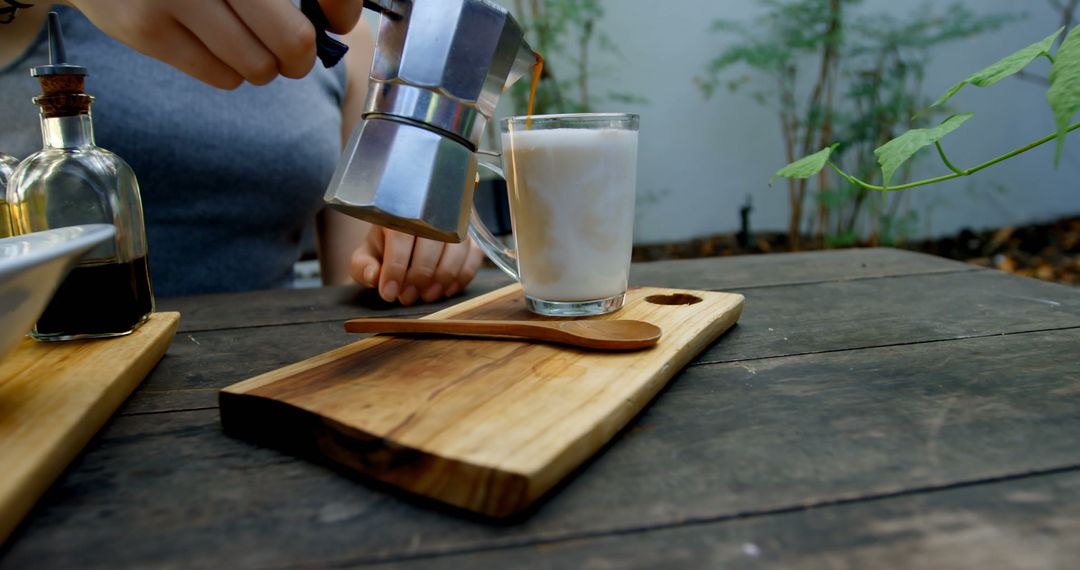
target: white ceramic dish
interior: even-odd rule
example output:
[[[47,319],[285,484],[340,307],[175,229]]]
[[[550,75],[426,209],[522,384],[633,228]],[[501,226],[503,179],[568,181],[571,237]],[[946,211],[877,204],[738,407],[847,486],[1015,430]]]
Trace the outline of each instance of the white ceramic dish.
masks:
[[[0,239],[0,358],[6,356],[31,329],[44,310],[60,283],[80,257],[96,245],[116,236],[114,226],[106,224],[88,224],[38,232]]]

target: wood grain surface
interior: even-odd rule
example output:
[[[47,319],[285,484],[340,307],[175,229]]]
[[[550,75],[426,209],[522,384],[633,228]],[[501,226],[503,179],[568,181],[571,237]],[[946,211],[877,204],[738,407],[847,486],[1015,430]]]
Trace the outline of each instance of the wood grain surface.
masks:
[[[887,248],[828,250],[808,252],[659,261],[632,264],[629,282],[633,285],[661,286],[711,290],[728,290],[783,286],[853,280],[878,279],[899,276],[978,271],[980,267],[929,255]],[[668,282],[675,275],[680,279],[678,283]]]
[[[709,346],[691,363],[726,362],[913,343],[922,343],[1080,326],[1080,293],[1061,286],[989,270],[967,271],[962,263],[951,264],[962,271],[883,278],[846,279],[847,273],[837,270],[839,281],[736,290],[755,308],[740,317],[739,325],[726,334],[723,341]],[[217,390],[240,381],[354,342],[352,335],[342,335],[341,320],[350,316],[343,310],[340,319],[292,325],[182,332],[170,350],[170,355],[119,413],[134,414],[217,408]],[[697,279],[703,268],[694,262],[684,270],[673,268],[656,278],[655,286],[668,286]],[[280,297],[259,296],[262,311],[271,313],[295,300],[290,291],[283,291]],[[713,261],[722,271],[731,266],[725,259]],[[788,272],[782,264],[771,274]],[[402,313],[422,307],[398,308]]]
[[[818,569],[927,568],[984,570],[991,569],[1073,570],[1080,559],[1080,529],[1080,472],[1049,474],[1031,479],[1010,479],[879,500],[837,503],[826,508],[787,510],[757,517],[738,517],[657,529],[650,532],[589,537],[492,550],[479,549],[451,556],[425,557],[363,567],[384,570],[493,570],[526,566],[531,570],[560,570],[570,568],[609,568],[618,570],[762,568]]]
[[[1080,343],[1080,330],[1029,333],[689,367],[607,447],[527,518],[512,524],[491,524],[437,509],[354,476],[221,434],[217,409],[118,417],[44,499],[22,534],[0,558],[0,568],[52,567],[107,568],[125,567],[346,568],[392,560],[419,559],[519,547],[508,566],[529,568],[535,548],[587,538],[610,537],[623,548],[653,532],[685,526],[689,535],[711,522],[722,528],[735,521],[765,519],[788,512],[830,510],[830,505],[875,501],[1011,478],[1036,480],[1054,471],[1080,469],[1074,434],[1080,431],[1080,382],[1074,362],[1059,357]]]
[[[634,319],[653,323],[665,331],[661,341],[651,349],[625,353],[604,353],[530,342],[473,339],[374,337],[224,389],[220,395],[222,422],[226,432],[268,443],[317,452],[378,480],[454,506],[495,517],[511,516],[524,510],[602,446],[654,396],[685,364],[737,321],[741,313],[743,297],[735,294],[652,288],[631,289],[624,309],[597,319]],[[520,286],[513,285],[432,315],[428,319],[548,320],[526,312]]]
[[[637,263],[631,266],[630,285],[707,290],[725,290],[785,286],[853,280],[876,280],[890,277],[986,271],[979,267],[932,256],[886,248],[854,249],[785,254],[753,255]],[[432,304],[424,304],[407,307],[382,301],[374,291],[353,286],[341,286],[310,289],[282,289],[159,299],[159,309],[179,311],[184,317],[179,329],[181,333],[268,326],[287,326],[316,322],[337,321],[364,316],[420,316],[445,308],[512,283],[510,278],[498,269],[483,269],[462,295]]]
[[[341,320],[364,315],[414,316],[446,305],[390,307],[352,288],[271,291],[165,300],[199,314],[169,348],[169,354],[56,482],[0,550],[0,568],[83,568],[605,568],[830,567],[1071,568],[1078,558],[1080,390],[1076,352],[1080,342],[1080,291],[889,248],[634,264],[632,282],[649,286],[735,290],[746,295],[749,309],[734,328],[687,365],[660,396],[523,520],[498,524],[463,516],[336,469],[223,435],[216,393],[225,386],[346,345],[356,340],[341,332]]]
[[[119,338],[53,343],[42,343],[26,338],[0,365],[0,466],[0,543],[4,540],[38,498],[142,380],[167,350],[179,321],[179,313],[156,313],[132,334]]]
[[[458,304],[463,300],[501,288],[512,282],[501,270],[488,269],[481,271],[464,292],[450,299],[444,299],[432,304],[420,304],[407,307],[383,301],[375,290],[354,285],[299,289],[274,289],[237,293],[223,293],[160,299],[159,309],[178,311],[185,316],[178,330],[182,333],[212,330],[290,325],[313,322],[337,321],[364,316],[420,316]]]

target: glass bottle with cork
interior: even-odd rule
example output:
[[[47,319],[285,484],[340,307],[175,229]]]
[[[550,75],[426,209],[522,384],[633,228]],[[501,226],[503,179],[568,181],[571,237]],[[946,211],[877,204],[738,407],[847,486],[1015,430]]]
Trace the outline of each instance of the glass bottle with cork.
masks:
[[[68,226],[92,223],[109,223],[116,227],[116,238],[90,251],[69,274],[31,332],[32,337],[45,341],[117,336],[129,334],[151,315],[154,303],[147,261],[147,246],[141,201],[136,177],[128,164],[118,156],[95,145],[90,110],[93,98],[83,90],[87,68],[67,63],[58,15],[50,12],[48,21],[50,64],[33,68],[30,73],[41,82],[42,95],[33,100],[40,108],[43,149],[21,162],[10,179],[6,195],[15,233],[21,234]]]

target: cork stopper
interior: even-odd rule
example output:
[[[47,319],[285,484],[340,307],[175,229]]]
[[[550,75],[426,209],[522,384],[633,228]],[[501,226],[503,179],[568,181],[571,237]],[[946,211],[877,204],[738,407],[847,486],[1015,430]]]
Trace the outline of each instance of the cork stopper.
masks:
[[[85,67],[68,63],[58,13],[50,12],[48,16],[49,46],[50,64],[31,68],[31,75],[39,80],[43,94],[33,100],[41,107],[41,112],[44,117],[54,117],[69,116],[88,113],[93,98],[84,92],[84,83],[87,72]]]

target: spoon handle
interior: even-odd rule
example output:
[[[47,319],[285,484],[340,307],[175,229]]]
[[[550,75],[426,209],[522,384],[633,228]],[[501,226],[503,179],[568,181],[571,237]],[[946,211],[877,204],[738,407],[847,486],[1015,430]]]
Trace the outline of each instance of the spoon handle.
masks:
[[[545,324],[525,321],[446,320],[396,319],[392,318],[364,318],[345,321],[345,331],[356,333],[423,333],[503,336],[575,344],[573,336]]]
[[[345,329],[351,333],[454,333],[460,335],[496,335],[508,337],[523,337],[530,338],[546,328],[527,321],[468,321],[451,318],[447,320],[420,320],[420,318],[354,318],[354,320],[345,322]]]

